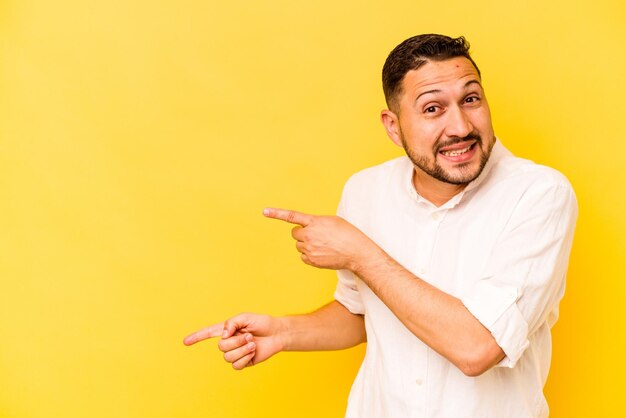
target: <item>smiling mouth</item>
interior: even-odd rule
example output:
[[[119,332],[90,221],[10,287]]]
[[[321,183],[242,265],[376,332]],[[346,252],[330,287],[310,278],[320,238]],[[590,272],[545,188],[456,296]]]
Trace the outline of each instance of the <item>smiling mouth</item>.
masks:
[[[441,154],[448,157],[455,157],[466,153],[472,149],[476,144],[476,142],[475,142],[465,148],[461,149],[448,150],[440,151]]]

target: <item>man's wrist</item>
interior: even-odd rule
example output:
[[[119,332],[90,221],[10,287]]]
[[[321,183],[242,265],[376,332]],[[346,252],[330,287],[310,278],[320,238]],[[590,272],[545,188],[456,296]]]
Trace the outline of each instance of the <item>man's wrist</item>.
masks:
[[[363,279],[369,276],[371,271],[385,262],[387,255],[384,251],[373,242],[372,241],[367,251],[361,252],[360,256],[354,259],[348,269],[359,277]]]
[[[291,317],[286,316],[284,317],[275,317],[276,322],[277,330],[276,334],[279,346],[279,351],[290,351],[290,348],[292,345],[290,329],[291,329],[290,322]]]

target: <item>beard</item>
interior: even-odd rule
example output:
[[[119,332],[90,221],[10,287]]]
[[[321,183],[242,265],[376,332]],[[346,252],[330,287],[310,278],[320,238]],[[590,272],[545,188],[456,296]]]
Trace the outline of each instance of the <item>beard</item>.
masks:
[[[482,172],[488,160],[495,142],[495,138],[490,141],[487,151],[485,152],[483,148],[483,140],[480,135],[472,133],[465,137],[452,137],[445,141],[437,142],[433,147],[433,154],[432,158],[418,154],[409,148],[403,136],[402,141],[403,147],[408,157],[416,167],[428,175],[440,181],[455,185],[465,185],[476,179]],[[454,170],[445,170],[437,161],[437,157],[441,148],[470,140],[476,141],[471,147],[478,147],[476,152],[480,153],[480,159],[477,167],[473,161],[459,164],[456,165]]]

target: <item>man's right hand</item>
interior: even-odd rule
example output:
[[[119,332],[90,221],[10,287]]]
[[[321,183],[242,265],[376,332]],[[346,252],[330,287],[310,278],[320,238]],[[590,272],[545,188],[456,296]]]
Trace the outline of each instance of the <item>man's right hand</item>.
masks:
[[[191,345],[210,338],[221,337],[217,347],[224,353],[224,359],[231,364],[234,369],[239,370],[259,363],[285,349],[284,332],[281,319],[266,315],[244,313],[217,324],[199,330],[191,334],[184,339],[184,345]]]

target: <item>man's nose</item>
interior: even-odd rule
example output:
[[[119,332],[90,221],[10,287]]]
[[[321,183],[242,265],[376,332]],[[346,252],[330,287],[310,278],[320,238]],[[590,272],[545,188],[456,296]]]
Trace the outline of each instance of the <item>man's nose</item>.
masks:
[[[448,119],[446,122],[446,130],[445,132],[448,137],[455,137],[464,138],[472,132],[474,128],[470,121],[468,116],[463,109],[457,106],[455,106],[448,109]]]

